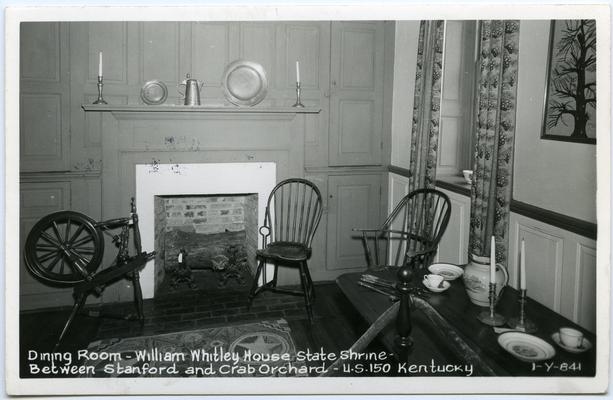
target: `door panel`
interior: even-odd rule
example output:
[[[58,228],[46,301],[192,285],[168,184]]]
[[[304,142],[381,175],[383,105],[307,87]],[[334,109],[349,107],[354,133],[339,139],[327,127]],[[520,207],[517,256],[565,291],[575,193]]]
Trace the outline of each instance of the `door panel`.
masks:
[[[358,175],[330,176],[328,183],[328,223],[327,270],[345,270],[350,269],[363,270],[366,265],[364,249],[358,233],[352,231],[353,228],[373,228],[379,225],[381,175],[375,174],[369,175]]]
[[[331,54],[329,144],[329,166],[349,165],[381,165],[381,147],[383,80],[383,22],[333,22],[331,32]]]
[[[69,35],[67,23],[25,22],[21,24],[20,63],[20,108],[19,123],[20,145],[20,172],[45,171],[63,171],[69,169],[70,139],[69,133],[70,109],[69,60]]]

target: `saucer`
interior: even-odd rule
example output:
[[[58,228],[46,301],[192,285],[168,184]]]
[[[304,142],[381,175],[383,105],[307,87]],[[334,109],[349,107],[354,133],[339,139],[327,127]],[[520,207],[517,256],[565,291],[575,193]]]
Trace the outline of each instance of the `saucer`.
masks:
[[[463,275],[464,270],[460,267],[456,265],[447,263],[436,263],[429,266],[428,269],[431,273],[443,276],[445,280],[450,281],[454,280]]]
[[[443,281],[443,287],[441,288],[437,287],[433,287],[429,285],[428,281],[424,278],[424,279],[422,282],[423,285],[431,291],[437,293],[438,293],[442,292],[446,290],[450,287],[450,283],[446,280]]]
[[[561,341],[559,332],[555,332],[551,337],[554,342],[560,347],[564,350],[569,352],[572,353],[582,353],[591,349],[592,345],[590,341],[586,338],[584,336],[583,341],[583,342],[581,347],[573,348],[565,346]]]
[[[552,358],[556,353],[554,348],[547,342],[535,336],[529,334],[518,332],[507,332],[502,334],[498,338],[498,342],[501,347],[519,360],[526,362],[532,362],[543,361]]]

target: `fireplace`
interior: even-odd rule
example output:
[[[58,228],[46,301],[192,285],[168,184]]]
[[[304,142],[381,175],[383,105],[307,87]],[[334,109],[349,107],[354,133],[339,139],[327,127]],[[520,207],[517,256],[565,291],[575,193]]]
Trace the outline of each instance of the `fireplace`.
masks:
[[[190,262],[195,269],[215,266],[211,258],[230,245],[240,243],[244,247],[250,267],[254,268],[255,251],[259,247],[257,228],[263,224],[267,197],[276,183],[276,163],[259,162],[255,163],[136,164],[136,200],[144,249],[157,249],[156,259],[148,262],[141,275],[144,298],[154,297],[164,279],[170,263],[176,263],[181,246],[185,246]]]
[[[191,195],[167,195],[155,196],[154,203],[155,225],[155,249],[157,257],[155,264],[155,293],[178,290],[186,286],[190,288],[202,288],[202,284],[196,284],[196,275],[206,274],[206,281],[213,280],[213,286],[224,287],[233,283],[246,284],[250,270],[255,270],[255,260],[258,237],[256,232],[258,227],[257,213],[258,197],[256,192],[247,194]],[[179,282],[183,275],[187,275],[186,282]]]
[[[84,105],[89,126],[98,127],[102,154],[101,219],[110,219],[124,216],[131,197],[136,197],[143,235],[143,250],[154,250],[154,197],[168,195],[212,195],[258,193],[258,225],[262,225],[266,199],[276,182],[291,177],[303,177],[305,172],[305,154],[316,154],[305,150],[319,146],[319,109],[286,107],[269,108],[251,107],[227,107],[223,108],[170,106],[166,107],[111,105]],[[120,281],[103,293],[103,301],[131,301],[133,288],[127,283]],[[141,281],[145,298],[155,297],[155,261],[151,260],[143,270]]]

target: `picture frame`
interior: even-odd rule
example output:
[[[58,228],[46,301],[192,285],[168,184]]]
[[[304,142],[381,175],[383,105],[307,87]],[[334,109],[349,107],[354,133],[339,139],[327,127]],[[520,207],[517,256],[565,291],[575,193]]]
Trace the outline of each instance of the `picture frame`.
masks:
[[[596,20],[552,20],[550,30],[550,40],[548,52],[547,73],[541,139],[592,144],[596,144]],[[577,90],[577,86],[583,86],[583,90]]]

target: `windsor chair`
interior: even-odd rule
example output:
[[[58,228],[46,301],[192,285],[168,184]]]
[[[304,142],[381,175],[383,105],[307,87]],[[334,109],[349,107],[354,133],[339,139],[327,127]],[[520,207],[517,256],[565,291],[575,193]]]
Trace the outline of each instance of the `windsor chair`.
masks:
[[[313,320],[312,305],[315,299],[315,293],[307,262],[312,253],[311,244],[322,214],[322,196],[316,185],[306,179],[294,178],[282,181],[274,187],[268,199],[266,208],[264,225],[259,229],[262,240],[262,248],[256,252],[258,265],[249,297],[249,307],[257,295],[263,291],[269,290],[280,293],[303,296],[305,301],[305,305],[310,324]],[[301,291],[277,287],[278,267],[280,265],[298,268],[300,276]],[[266,274],[266,262],[274,264],[274,271],[272,279],[268,280]]]
[[[419,267],[426,267],[430,265],[436,253],[439,242],[446,229],[450,217],[451,209],[450,201],[447,195],[435,189],[418,189],[403,197],[381,226],[375,229],[363,229],[355,228],[354,231],[361,233],[368,269],[381,269],[405,266],[410,262]]]

